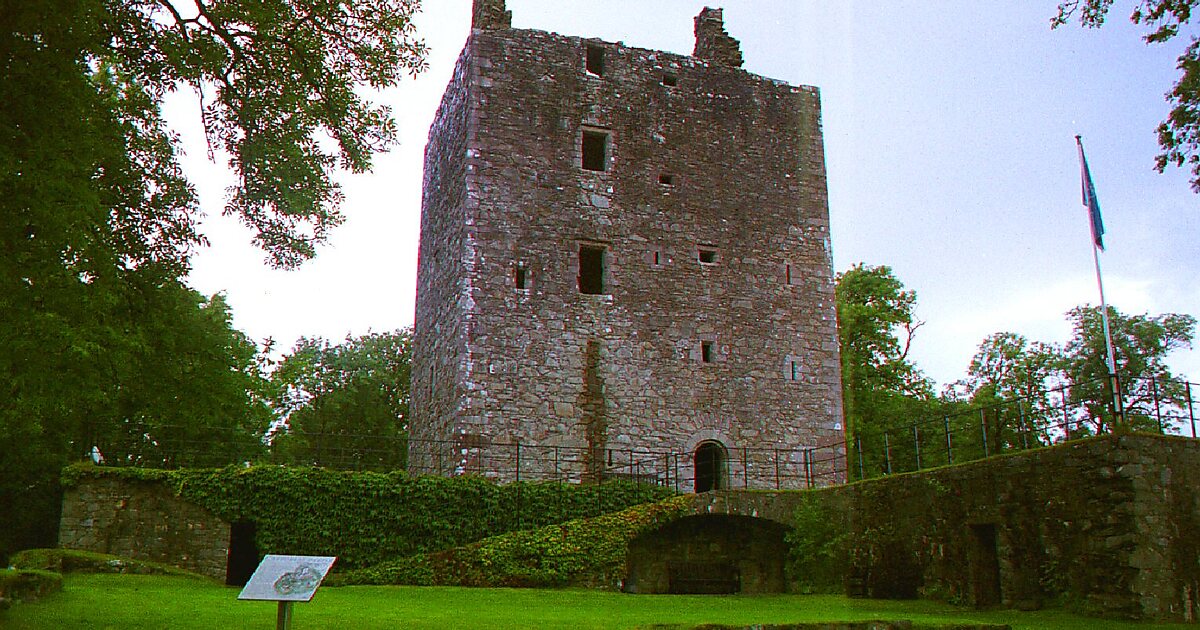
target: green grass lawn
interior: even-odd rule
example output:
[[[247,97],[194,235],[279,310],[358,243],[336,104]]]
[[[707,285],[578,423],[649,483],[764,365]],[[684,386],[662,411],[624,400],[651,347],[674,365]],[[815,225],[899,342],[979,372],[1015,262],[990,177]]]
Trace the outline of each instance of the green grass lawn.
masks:
[[[293,628],[347,630],[381,628],[564,628],[633,628],[655,624],[759,624],[829,620],[908,619],[918,623],[945,624],[958,622],[1007,623],[1016,628],[1056,628],[1088,630],[1148,627],[1144,625],[1083,618],[1056,611],[1021,612],[1009,611],[976,612],[929,602],[891,602],[818,595],[734,596],[689,596],[633,595],[582,590],[480,589],[442,587],[361,587],[322,588],[311,603],[294,604]],[[186,577],[95,574],[66,575],[64,591],[33,603],[19,604],[0,614],[0,627],[13,629],[274,628],[276,603],[236,601],[239,589]],[[1152,627],[1157,628],[1191,628],[1180,623]]]

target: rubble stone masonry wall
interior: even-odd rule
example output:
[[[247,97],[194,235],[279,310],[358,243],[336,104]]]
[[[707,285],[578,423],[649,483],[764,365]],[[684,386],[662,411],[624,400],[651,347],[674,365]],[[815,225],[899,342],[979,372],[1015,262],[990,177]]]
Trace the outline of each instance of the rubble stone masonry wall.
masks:
[[[208,511],[174,495],[170,489],[156,482],[140,482],[118,479],[87,479],[67,489],[64,498],[59,533],[59,547],[103,553],[166,564],[189,570],[223,580],[226,576],[231,526]]]
[[[609,448],[688,454],[708,440],[725,449],[800,449],[841,442],[842,415],[819,92],[754,75],[730,64],[741,59],[735,41],[723,32],[719,11],[705,14],[696,31],[719,39],[711,60],[507,26],[502,4],[490,0],[476,10],[477,19],[433,126],[427,148],[414,351],[411,469],[447,474],[475,470],[506,478],[512,474],[479,465],[490,443],[579,449],[586,454],[573,463],[581,477],[600,472]],[[779,471],[773,465],[729,471],[719,484],[774,487]],[[799,456],[786,460],[783,478],[804,482]],[[548,459],[530,458],[524,466],[550,467]]]

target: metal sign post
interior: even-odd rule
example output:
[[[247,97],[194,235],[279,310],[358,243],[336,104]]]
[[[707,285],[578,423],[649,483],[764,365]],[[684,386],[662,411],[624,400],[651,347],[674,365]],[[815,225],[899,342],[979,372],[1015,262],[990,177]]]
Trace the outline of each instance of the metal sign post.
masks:
[[[310,601],[335,561],[337,557],[267,555],[259,565],[239,595],[238,600],[278,601],[277,630],[291,630],[292,604],[297,601],[306,602]]]
[[[289,601],[278,601],[277,618],[277,630],[291,630],[291,619],[293,602]]]

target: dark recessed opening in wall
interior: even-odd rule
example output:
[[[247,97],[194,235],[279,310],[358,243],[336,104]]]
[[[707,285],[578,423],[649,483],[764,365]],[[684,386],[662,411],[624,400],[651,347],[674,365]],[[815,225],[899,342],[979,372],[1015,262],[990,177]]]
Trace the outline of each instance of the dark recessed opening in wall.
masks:
[[[714,359],[714,341],[701,341],[701,360],[705,363],[711,363]]]
[[[658,251],[654,251],[652,258],[654,265],[661,265],[661,253]]]
[[[587,170],[600,171],[605,171],[607,166],[608,138],[609,134],[601,131],[584,130],[582,136],[582,167]]]
[[[605,49],[598,45],[589,44],[586,47],[585,68],[588,73],[598,76],[603,76],[605,69]]]
[[[674,179],[673,174],[663,173],[658,176],[659,183],[666,186],[672,186],[674,183]]]
[[[714,248],[703,246],[698,247],[698,258],[699,262],[707,264],[713,264],[717,262],[717,250]]]
[[[244,586],[258,566],[260,559],[255,540],[256,532],[256,527],[253,522],[245,521],[233,522],[230,527],[230,538],[228,555],[226,581],[226,585]]]
[[[695,473],[695,483],[694,492],[701,493],[726,487],[726,454],[723,445],[715,441],[706,441],[699,444],[693,455],[693,462]]]
[[[596,295],[604,294],[604,281],[603,283],[605,250],[602,246],[580,245],[579,250],[579,269],[578,284],[580,293]]]
[[[527,290],[527,270],[521,266],[517,266],[514,270],[514,280],[515,288],[519,290]]]
[[[671,87],[676,86],[678,82],[677,77],[675,74],[668,72],[664,72],[662,76],[662,84]]]
[[[1001,581],[996,524],[976,524],[970,526],[972,543],[969,558],[973,603],[978,608],[986,608],[1001,603]]]
[[[785,284],[792,285],[792,273],[790,264],[785,264]]]

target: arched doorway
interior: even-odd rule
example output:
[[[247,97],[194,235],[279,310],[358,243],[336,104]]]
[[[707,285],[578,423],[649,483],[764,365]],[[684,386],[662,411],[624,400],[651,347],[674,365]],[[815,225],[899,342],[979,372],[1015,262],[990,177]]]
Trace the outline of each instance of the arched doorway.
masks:
[[[785,538],[789,527],[771,520],[741,515],[705,514],[684,517],[643,533],[628,543],[626,574],[622,587],[625,592],[662,594],[783,593],[788,589],[784,566],[789,553]]]
[[[693,461],[695,473],[695,493],[701,493],[727,487],[727,457],[725,448],[720,442],[709,440],[700,443],[694,452]]]

